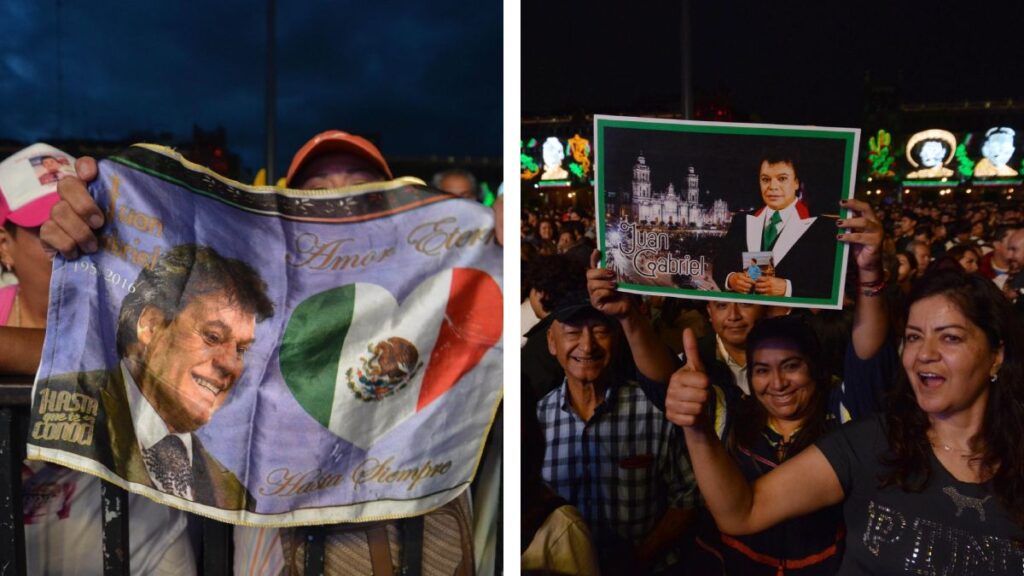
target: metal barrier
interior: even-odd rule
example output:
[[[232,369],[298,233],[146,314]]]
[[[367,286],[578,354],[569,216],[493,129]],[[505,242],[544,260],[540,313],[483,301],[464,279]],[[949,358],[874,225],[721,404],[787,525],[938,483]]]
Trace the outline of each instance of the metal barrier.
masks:
[[[25,459],[32,383],[29,376],[0,375],[0,574],[22,576],[27,575],[21,484],[21,463]],[[102,481],[101,490],[103,502],[103,576],[126,576],[130,575],[128,494],[122,488]],[[233,553],[232,526],[205,518],[193,517],[201,526],[200,547],[196,550],[199,574],[219,576],[232,573]],[[324,548],[323,527],[306,528],[306,541],[311,553],[306,554],[305,574],[322,576],[324,569]]]

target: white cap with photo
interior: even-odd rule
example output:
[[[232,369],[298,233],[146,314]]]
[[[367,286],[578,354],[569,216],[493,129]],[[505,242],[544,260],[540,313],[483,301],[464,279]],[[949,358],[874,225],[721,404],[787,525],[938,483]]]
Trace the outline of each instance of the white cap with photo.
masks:
[[[30,228],[39,226],[47,219],[50,209],[59,199],[57,192],[57,182],[67,176],[75,176],[75,158],[56,148],[44,143],[37,143],[15,153],[0,163],[0,226],[8,220],[21,227]]]

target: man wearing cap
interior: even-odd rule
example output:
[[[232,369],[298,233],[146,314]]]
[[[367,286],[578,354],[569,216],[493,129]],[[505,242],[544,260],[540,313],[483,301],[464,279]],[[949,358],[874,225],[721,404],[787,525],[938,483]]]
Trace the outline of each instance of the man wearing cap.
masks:
[[[556,357],[566,374],[562,385],[546,395],[537,405],[538,417],[545,432],[546,450],[542,476],[557,492],[579,510],[592,534],[603,573],[663,574],[679,561],[677,546],[691,523],[698,498],[694,477],[677,429],[665,421],[664,413],[653,405],[635,380],[623,378],[615,371],[612,360],[620,323],[629,331],[633,325],[626,316],[618,320],[593,308],[586,291],[566,295],[555,304],[547,337],[549,352]],[[634,355],[653,348],[634,347]],[[622,309],[625,315],[638,313]],[[637,365],[649,365],[638,358]]]

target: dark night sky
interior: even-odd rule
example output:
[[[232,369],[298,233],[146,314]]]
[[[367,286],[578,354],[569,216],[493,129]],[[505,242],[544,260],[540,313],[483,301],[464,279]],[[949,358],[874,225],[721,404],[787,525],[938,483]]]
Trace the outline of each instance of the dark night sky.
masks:
[[[243,166],[253,171],[263,163],[264,114],[265,2],[118,2],[106,0],[83,3],[64,0],[18,1],[0,3],[4,33],[0,38],[0,137],[30,142],[50,138],[121,139],[138,132],[169,133],[188,140],[194,123],[205,130],[225,126],[230,149],[241,154]],[[278,75],[278,174],[282,173],[296,148],[315,133],[334,127],[375,136],[387,156],[499,156],[501,152],[502,43],[501,2],[494,0],[469,5],[461,0],[382,0],[373,2],[303,0],[277,3]]]
[[[1024,3],[1009,0],[970,3],[857,1],[714,2],[691,1],[693,84],[696,95],[724,95],[738,115],[772,123],[856,126],[861,117],[866,72],[874,79],[896,87],[900,101],[908,103],[1024,99],[1024,43],[1021,39]],[[680,110],[680,3],[661,0],[601,4],[601,9],[580,0],[551,3],[538,0],[523,0],[523,112],[526,116],[554,113],[611,113]]]

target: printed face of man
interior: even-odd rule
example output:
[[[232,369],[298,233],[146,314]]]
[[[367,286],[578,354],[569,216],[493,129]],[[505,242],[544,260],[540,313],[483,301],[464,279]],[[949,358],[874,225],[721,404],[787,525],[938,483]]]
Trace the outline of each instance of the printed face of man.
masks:
[[[42,159],[42,166],[49,172],[58,172],[61,168],[61,164],[54,158],[50,157],[46,157]]]
[[[139,341],[144,347],[141,360],[142,374],[138,384],[143,394],[174,433],[191,432],[206,424],[224,402],[244,369],[244,355],[254,341],[256,320],[254,313],[243,311],[223,291],[196,297],[167,324],[157,308],[149,307],[144,310],[138,323]]]
[[[787,207],[795,201],[800,184],[795,174],[795,170],[791,163],[787,162],[769,163],[765,161],[761,163],[760,174],[760,184],[762,199],[769,208],[778,211]]]

